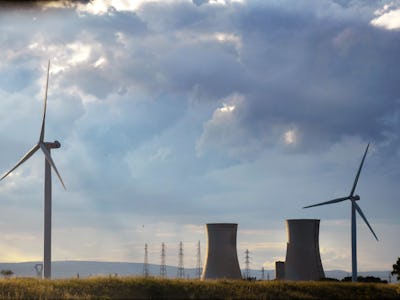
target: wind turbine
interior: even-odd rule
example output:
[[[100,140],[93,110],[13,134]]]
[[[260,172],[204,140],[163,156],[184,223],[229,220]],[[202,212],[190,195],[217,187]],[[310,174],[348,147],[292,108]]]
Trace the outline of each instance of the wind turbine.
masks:
[[[1,181],[32,156],[37,150],[41,149],[45,157],[45,171],[44,194],[44,248],[43,271],[43,278],[51,278],[51,228],[52,206],[51,172],[51,168],[53,168],[63,187],[66,188],[62,179],[51,157],[51,149],[60,148],[61,144],[57,141],[51,142],[44,142],[46,109],[47,103],[47,96],[49,76],[50,60],[48,64],[46,85],[44,101],[44,108],[41,128],[39,140],[36,145],[32,147],[11,170],[4,174],[0,179]]]
[[[379,240],[376,235],[362,211],[356,201],[360,200],[360,196],[354,194],[365,158],[368,152],[369,144],[368,144],[365,151],[360,165],[353,184],[350,194],[346,197],[338,198],[328,201],[316,204],[303,207],[304,208],[308,208],[323,205],[336,203],[341,202],[347,200],[351,200],[351,232],[352,254],[352,280],[353,282],[357,281],[357,253],[356,230],[356,210],[365,222],[377,241]]]

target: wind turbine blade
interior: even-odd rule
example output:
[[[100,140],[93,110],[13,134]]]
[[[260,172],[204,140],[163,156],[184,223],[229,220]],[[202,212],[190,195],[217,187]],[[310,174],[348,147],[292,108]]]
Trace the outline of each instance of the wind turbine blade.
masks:
[[[304,208],[308,208],[318,206],[330,204],[341,202],[347,200],[351,198],[349,197],[341,197],[343,198],[338,198],[328,201],[316,204],[303,207]]]
[[[49,59],[48,64],[47,76],[46,85],[44,101],[44,106],[42,122],[41,130],[40,135],[39,143],[44,141],[45,125],[46,110],[47,104],[47,97],[48,87],[49,75],[50,61]]]
[[[32,149],[27,152],[13,168],[2,176],[0,179],[0,181],[2,180],[6,177],[18,167],[22,164],[28,159],[39,149],[39,145],[37,143]]]
[[[363,219],[376,239],[378,241],[379,241],[376,235],[366,218],[361,209],[355,201],[353,201],[355,207],[357,211]]]
[[[61,183],[65,190],[66,190],[66,188],[62,179],[55,165],[55,164],[52,159],[50,153],[46,147],[43,143],[39,143],[40,147],[42,150],[45,156],[45,158],[54,170],[56,173]]]
[[[358,182],[359,176],[361,172],[362,167],[367,153],[368,152],[369,144],[368,142],[368,144],[365,151],[360,165],[354,181],[351,192],[350,191],[350,196],[353,196],[354,194],[355,189]]]

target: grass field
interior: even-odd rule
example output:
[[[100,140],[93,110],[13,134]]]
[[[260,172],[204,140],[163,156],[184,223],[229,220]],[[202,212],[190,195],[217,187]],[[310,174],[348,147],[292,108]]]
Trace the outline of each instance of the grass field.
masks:
[[[84,279],[46,280],[39,280],[31,278],[0,279],[0,299],[7,299],[400,299],[400,285],[329,282],[293,282],[261,281],[257,282],[220,280],[203,282],[195,280],[175,280],[154,278],[120,277],[109,278],[99,277]]]

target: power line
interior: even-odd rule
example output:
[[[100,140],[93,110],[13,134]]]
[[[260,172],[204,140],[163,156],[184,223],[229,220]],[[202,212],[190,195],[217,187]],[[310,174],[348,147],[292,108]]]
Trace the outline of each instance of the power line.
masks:
[[[246,249],[245,254],[245,270],[244,275],[245,279],[249,279],[250,277],[250,258],[249,253],[250,253],[248,249]]]
[[[200,279],[202,274],[202,270],[201,255],[200,241],[199,240],[197,244],[196,261],[196,278]]]
[[[184,264],[183,260],[184,258],[183,249],[183,245],[182,240],[179,245],[179,257],[178,272],[177,277],[180,278],[185,278],[184,271]]]

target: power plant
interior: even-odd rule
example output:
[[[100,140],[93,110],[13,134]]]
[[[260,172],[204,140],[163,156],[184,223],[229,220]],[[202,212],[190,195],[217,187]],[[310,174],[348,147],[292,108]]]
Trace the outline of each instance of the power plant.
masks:
[[[319,280],[326,277],[321,260],[319,246],[319,219],[286,219],[287,244],[285,261],[275,261],[276,280],[300,281]],[[238,224],[234,223],[206,223],[207,247],[203,268],[201,257],[200,240],[197,244],[196,255],[196,277],[202,280],[213,279],[251,279],[250,259],[249,250],[245,250],[245,268],[242,276],[237,253],[237,234]],[[35,265],[36,273],[38,277],[51,279],[52,221],[52,173],[53,171],[65,190],[65,185],[51,155],[52,150],[57,149],[61,146],[58,141],[50,142],[45,142],[45,136],[47,101],[49,82],[50,60],[47,67],[47,72],[42,120],[39,138],[36,143],[9,171],[0,177],[0,182],[10,175],[38,151],[43,151],[45,161],[44,184],[44,227],[43,262]],[[351,245],[352,267],[352,281],[357,281],[357,224],[356,219],[357,213],[365,223],[377,241],[379,240],[358,203],[361,199],[356,193],[357,184],[369,149],[370,144],[367,144],[351,188],[350,193],[338,198],[306,206],[302,208],[309,208],[350,201],[351,209]],[[179,244],[177,278],[185,278],[183,243],[182,240]],[[167,278],[166,252],[166,246],[163,241],[161,248],[160,277]],[[146,242],[144,249],[143,277],[149,277],[148,246]],[[265,280],[265,271],[262,267],[261,276]]]
[[[236,240],[237,242],[237,224],[227,223],[214,223],[210,224],[206,224],[207,236],[207,250],[203,272],[201,278],[202,280],[211,279],[219,279],[223,278],[230,279],[240,279],[242,278],[237,255]]]
[[[320,220],[312,219],[290,219],[292,220],[286,220],[287,239],[288,239],[287,245],[286,260],[283,265],[282,262],[276,263],[277,270],[276,268],[277,279],[306,281],[309,280],[319,280],[325,277],[321,261],[319,249],[319,226]]]
[[[276,276],[276,280],[301,281],[319,280],[325,277],[320,255],[319,246],[319,230],[320,220],[316,219],[290,219],[285,221],[286,225],[287,239],[286,261],[275,261]],[[237,234],[238,224],[234,223],[211,223],[206,224],[207,246],[203,270],[200,274],[201,267],[200,242],[197,243],[195,277],[202,280],[213,279],[250,279],[250,252],[247,248],[245,252],[245,266],[243,275],[240,268],[237,252]],[[185,278],[183,263],[183,242],[179,242],[179,257],[177,271],[178,271],[177,278]],[[166,279],[166,248],[164,243],[161,244],[161,255],[160,276]],[[148,276],[148,251],[147,244],[145,244],[145,259],[144,276]],[[263,267],[261,273],[261,278],[265,280],[265,271]]]

